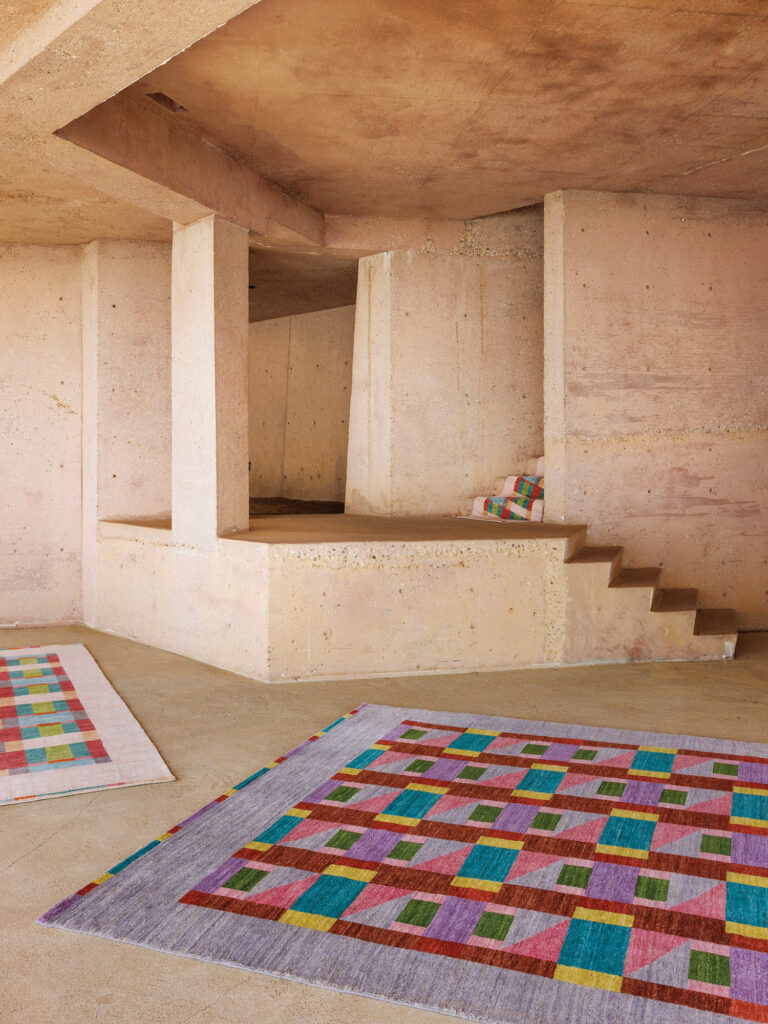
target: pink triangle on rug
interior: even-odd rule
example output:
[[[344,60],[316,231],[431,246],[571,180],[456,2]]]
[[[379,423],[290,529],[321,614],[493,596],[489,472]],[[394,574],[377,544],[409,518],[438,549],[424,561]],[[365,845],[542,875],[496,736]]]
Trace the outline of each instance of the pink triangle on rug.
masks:
[[[507,736],[499,736],[494,738],[486,749],[490,752],[494,752],[505,749],[509,747],[516,746],[523,742],[522,738],[511,737]]]
[[[315,883],[319,876],[313,875],[306,878],[253,895],[249,901],[284,908],[286,909]]]
[[[671,934],[633,929],[631,935],[624,967],[625,977],[641,969],[675,949],[689,941],[687,937]]]
[[[506,878],[506,882],[510,882],[523,876],[549,866],[558,861],[562,861],[563,857],[525,851],[522,851],[515,861],[509,873]]]
[[[419,745],[426,746],[446,747],[460,734],[456,732],[449,732],[416,741]]]
[[[571,923],[570,919],[561,922],[510,947],[505,947],[504,952],[527,956],[547,961],[557,961],[564,942],[566,934]]]
[[[354,811],[363,811],[379,813],[385,810],[388,805],[392,803],[395,798],[392,791],[377,796],[361,802],[349,805]]]
[[[341,824],[337,823],[314,819],[304,819],[301,823],[294,828],[289,835],[286,841],[290,843],[296,840],[313,836],[324,831],[337,830],[344,827]]]
[[[676,773],[684,770],[688,768],[694,767],[713,760],[712,756],[693,755],[677,754],[673,763],[673,771]]]
[[[609,817],[605,816],[586,822],[557,834],[557,840],[568,839],[568,840],[589,843],[597,843]]]
[[[727,885],[723,882],[696,897],[678,905],[670,908],[676,912],[693,914],[697,916],[724,920],[726,913],[726,901]]]
[[[392,887],[374,884],[368,884],[360,894],[344,912],[342,916],[346,917],[375,907],[399,898],[407,894],[408,891]]]
[[[451,853],[441,855],[437,857],[413,866],[419,871],[429,871],[444,874],[455,875],[468,855],[469,851],[474,847],[470,844],[462,848]]]
[[[478,802],[476,798],[472,798],[449,795],[441,796],[438,802],[426,816],[428,818],[439,815],[459,807],[465,806],[469,804],[474,804]]]
[[[485,785],[491,787],[507,788],[514,789],[527,773],[528,769],[522,769],[522,770],[495,777],[496,778],[480,779],[474,781],[466,780],[475,785]],[[456,781],[465,781],[460,779]]]
[[[702,830],[696,827],[659,822],[656,826],[653,836],[651,849],[655,851],[680,839]]]
[[[566,773],[563,781],[558,788],[558,792],[562,792],[590,782],[595,782],[595,776],[573,773],[569,772]]]
[[[732,799],[731,794],[726,794],[715,799],[697,804],[693,804],[685,810],[709,814],[730,815],[731,811]]]
[[[635,755],[635,751],[630,751],[609,759],[593,762],[599,767],[609,767],[626,768],[632,765]]]
[[[409,753],[404,753],[400,751],[384,751],[372,764],[381,765],[388,764],[404,760],[414,760],[416,755]],[[371,770],[376,770],[375,768],[371,768]]]

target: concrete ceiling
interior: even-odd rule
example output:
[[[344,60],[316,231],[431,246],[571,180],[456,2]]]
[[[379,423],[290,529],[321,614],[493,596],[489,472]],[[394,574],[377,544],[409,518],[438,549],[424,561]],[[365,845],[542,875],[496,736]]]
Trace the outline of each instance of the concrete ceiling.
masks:
[[[134,94],[163,93],[188,109],[176,116],[283,188],[325,213],[364,216],[476,217],[540,201],[545,193],[559,187],[768,198],[768,5],[762,0],[648,0],[642,4],[595,0],[339,0],[263,0],[133,85]]]
[[[284,252],[276,249],[256,248],[251,250],[249,258],[249,318],[251,322],[311,312],[354,304],[356,300],[357,272],[357,260],[320,254]]]
[[[347,256],[383,248],[414,247],[460,231],[462,220],[537,202],[553,188],[577,188],[717,195],[768,201],[768,71],[763,58],[768,42],[768,2],[759,0],[459,0],[267,0],[249,7],[249,0],[131,0],[131,18],[115,0],[3,0],[0,34],[0,241],[76,243],[100,237],[169,238],[171,220],[187,223],[214,210],[250,228],[254,242],[281,248],[335,249]],[[145,98],[149,92],[163,92],[189,109],[175,114]]]

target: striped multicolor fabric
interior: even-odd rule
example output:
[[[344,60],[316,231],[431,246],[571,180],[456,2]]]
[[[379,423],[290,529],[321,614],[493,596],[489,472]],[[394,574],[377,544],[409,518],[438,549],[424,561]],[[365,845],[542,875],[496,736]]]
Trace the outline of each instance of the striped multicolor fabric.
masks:
[[[535,476],[508,476],[505,481],[501,493],[501,497],[519,497],[537,499],[544,497],[544,478]]]
[[[510,497],[496,496],[483,499],[482,510],[481,514],[505,520],[523,520],[539,522],[543,519],[543,500],[520,496]]]

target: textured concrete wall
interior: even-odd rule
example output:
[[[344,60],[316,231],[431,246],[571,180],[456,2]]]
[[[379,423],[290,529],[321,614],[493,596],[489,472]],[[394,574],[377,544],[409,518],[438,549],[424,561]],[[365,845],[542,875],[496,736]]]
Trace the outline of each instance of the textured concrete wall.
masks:
[[[79,621],[81,607],[81,250],[73,247],[4,246],[0,248],[0,479],[3,493],[0,502],[0,624]]]
[[[99,241],[85,247],[83,269],[83,589],[85,622],[94,621],[96,595],[95,548],[97,519],[108,517],[169,517],[171,512],[171,349],[170,326],[171,247],[168,243]]]
[[[768,626],[768,220],[768,216],[735,201],[567,192],[550,195],[546,203],[546,312],[545,316],[547,519],[589,523],[591,542],[625,545],[625,564],[663,566],[663,586],[698,586],[701,605],[736,608],[740,627]]]
[[[384,253],[360,260],[346,498],[348,511],[388,515],[450,514],[461,511],[469,498],[486,491],[496,477],[524,469],[527,458],[540,454],[543,446],[543,371],[541,210],[536,209],[506,218],[489,218],[462,242],[461,255],[407,252]],[[520,245],[519,226],[523,224],[525,244]]]
[[[345,488],[355,306],[344,307],[249,324],[250,494],[255,497],[281,496],[306,500],[344,500]]]

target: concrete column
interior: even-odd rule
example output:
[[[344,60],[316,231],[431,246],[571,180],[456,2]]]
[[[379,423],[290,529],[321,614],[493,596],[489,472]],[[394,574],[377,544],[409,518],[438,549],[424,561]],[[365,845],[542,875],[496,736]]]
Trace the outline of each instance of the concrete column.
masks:
[[[565,214],[563,192],[556,192],[545,196],[544,249],[544,450],[545,458],[545,517],[550,522],[564,521],[567,517],[566,483],[567,463],[565,452],[567,389],[566,385],[564,255]]]
[[[496,477],[523,470],[527,459],[542,453],[542,390],[541,253],[523,258],[493,258],[396,252],[361,259],[358,280],[345,511],[386,515],[454,514],[463,510],[471,497],[486,493]]]
[[[173,486],[173,536],[176,544],[200,548],[212,548],[217,535],[248,529],[248,231],[215,215],[186,226],[174,226],[172,282]]]
[[[171,248],[167,243],[102,241],[84,246],[82,291],[83,339],[83,413],[82,446],[84,621],[95,624],[98,604],[96,558],[98,520],[106,518],[170,518],[171,509],[171,351],[170,320]]]

